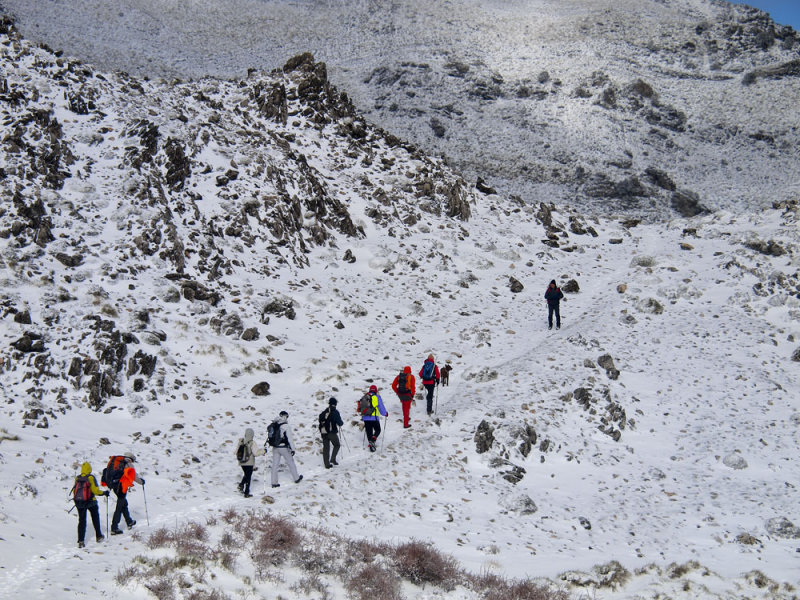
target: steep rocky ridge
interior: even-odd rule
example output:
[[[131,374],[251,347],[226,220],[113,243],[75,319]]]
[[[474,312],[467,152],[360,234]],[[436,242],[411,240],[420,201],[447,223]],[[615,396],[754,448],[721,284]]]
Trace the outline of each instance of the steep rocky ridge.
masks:
[[[193,77],[208,75],[240,76],[247,67],[274,68],[292,54],[308,51],[327,63],[333,80],[340,84],[367,118],[435,155],[443,155],[473,182],[480,176],[505,194],[512,193],[535,205],[541,198],[602,214],[631,214],[660,220],[718,209],[746,210],[797,197],[798,134],[794,99],[800,94],[798,35],[791,27],[775,24],[762,11],[717,0],[642,0],[483,2],[460,0],[424,4],[413,1],[331,3],[235,0],[224,5],[202,4],[189,13],[180,5],[161,6],[154,12],[146,0],[127,0],[104,9],[87,0],[71,0],[43,11],[35,2],[5,0],[30,35],[108,67],[150,75]],[[89,47],[81,39],[102,40]]]

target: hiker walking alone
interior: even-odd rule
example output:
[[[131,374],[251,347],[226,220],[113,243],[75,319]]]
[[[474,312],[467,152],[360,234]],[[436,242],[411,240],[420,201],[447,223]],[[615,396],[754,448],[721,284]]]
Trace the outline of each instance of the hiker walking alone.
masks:
[[[136,483],[144,486],[145,480],[137,475],[133,465],[136,461],[134,454],[130,452],[126,452],[123,456],[123,464],[121,477],[116,481],[116,477],[112,477],[112,481],[111,488],[115,493],[117,500],[111,523],[111,535],[118,535],[124,533],[119,527],[120,520],[124,518],[128,528],[132,528],[137,522],[130,515],[126,495],[129,489]]]
[[[254,432],[252,428],[247,428],[243,438],[240,438],[237,447],[236,454],[237,460],[243,471],[243,476],[238,486],[239,491],[243,493],[244,497],[248,498],[252,496],[250,492],[252,474],[254,469],[256,456],[261,456],[265,454],[266,450],[262,448],[258,448],[254,446]]]
[[[410,428],[410,407],[416,393],[415,384],[415,377],[412,375],[410,366],[405,366],[402,372],[397,375],[392,384],[392,389],[397,395],[401,402],[403,416],[404,428]]]
[[[419,375],[427,392],[426,398],[427,408],[427,415],[433,414],[433,399],[435,386],[439,385],[440,379],[440,372],[438,367],[435,363],[434,356],[430,353],[420,370]]]
[[[561,324],[560,313],[560,300],[564,298],[564,295],[557,286],[555,280],[552,279],[544,295],[548,306],[548,329],[552,329],[553,325],[553,315],[555,312],[556,320],[556,329],[560,329]]]
[[[370,451],[375,453],[377,439],[381,432],[380,415],[387,417],[388,413],[385,408],[381,397],[375,385],[371,385],[368,392],[362,398],[359,402],[359,409],[364,425]]]
[[[100,524],[99,510],[96,496],[109,496],[109,490],[102,491],[98,486],[96,479],[92,472],[91,464],[85,461],[81,466],[81,474],[76,478],[72,489],[74,502],[78,513],[78,547],[82,549],[85,545],[86,519],[87,510],[89,512],[96,535],[96,541],[100,542],[104,540]]]
[[[323,445],[322,453],[324,466],[327,469],[339,464],[336,460],[340,447],[340,443],[338,435],[338,428],[343,426],[343,422],[340,414],[337,408],[337,398],[331,397],[327,408],[319,415],[319,428]],[[333,450],[331,454],[331,446]]]
[[[281,486],[278,482],[278,470],[282,459],[287,465],[295,483],[299,483],[304,477],[298,474],[296,466],[293,457],[295,453],[292,433],[288,422],[289,414],[285,411],[281,411],[277,419],[271,423],[268,429],[268,444],[273,447],[273,458],[271,472],[271,481],[273,489]]]

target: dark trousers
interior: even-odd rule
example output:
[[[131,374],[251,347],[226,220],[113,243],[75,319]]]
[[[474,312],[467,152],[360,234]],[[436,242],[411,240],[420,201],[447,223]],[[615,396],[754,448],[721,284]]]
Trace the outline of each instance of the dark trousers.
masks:
[[[370,420],[364,421],[366,433],[368,441],[374,442],[377,439],[381,432],[381,427],[380,422],[377,418],[376,420]]]
[[[241,465],[243,472],[243,476],[239,485],[239,488],[246,494],[250,494],[250,489],[252,474],[254,469],[254,465]]]
[[[336,458],[340,448],[340,443],[337,432],[331,432],[330,433],[322,434],[323,450],[323,461],[326,468],[331,466],[331,463],[336,463]],[[332,454],[331,451],[331,446],[332,448]]]
[[[559,329],[561,324],[560,315],[560,309],[559,305],[548,305],[548,324],[551,329],[553,325],[553,315],[555,312],[556,320],[556,324]]]
[[[87,522],[86,515],[88,510],[91,516],[92,522],[97,538],[102,538],[102,533],[100,525],[100,520],[98,504],[95,500],[89,503],[76,504],[78,515],[78,542],[84,542]]]
[[[113,491],[117,497],[117,500],[111,523],[111,529],[114,530],[118,529],[121,518],[124,518],[126,524],[130,527],[133,520],[129,514],[128,503],[126,497],[126,493],[121,491],[122,490],[118,488]]]
[[[426,397],[427,409],[428,414],[433,414],[433,403],[435,384],[431,383],[432,384],[423,384],[426,389],[427,393]]]

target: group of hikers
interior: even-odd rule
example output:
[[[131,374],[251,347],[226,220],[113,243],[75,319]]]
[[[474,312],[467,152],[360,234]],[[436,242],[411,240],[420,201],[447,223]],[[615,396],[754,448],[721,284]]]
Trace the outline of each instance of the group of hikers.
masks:
[[[134,467],[135,457],[131,452],[111,457],[101,479],[101,485],[110,489],[103,490],[98,486],[90,464],[85,461],[81,466],[81,473],[75,480],[72,492],[78,515],[78,548],[85,546],[86,514],[90,514],[98,543],[104,539],[101,529],[97,496],[108,497],[112,490],[117,498],[110,531],[113,536],[123,533],[119,526],[123,517],[129,529],[137,523],[129,513],[126,493],[136,482],[144,487],[144,480],[137,475]],[[303,480],[294,461],[295,449],[291,428],[288,423],[289,415],[284,409],[268,427],[266,443],[260,447],[255,443],[253,428],[247,428],[237,444],[236,457],[243,473],[237,489],[247,498],[251,497],[251,483],[256,457],[265,455],[268,447],[272,447],[271,483],[273,488],[279,487],[279,466],[285,462],[295,483]],[[344,423],[337,408],[338,402],[335,397],[330,397],[326,408],[319,416],[319,428],[322,444],[323,466],[328,469],[338,465],[337,458],[340,448],[339,432]],[[389,416],[376,384],[371,386],[358,402],[356,409],[364,425],[365,440],[371,453],[377,450],[376,442],[382,431],[380,418]],[[424,388],[427,415],[435,414],[434,392],[442,380],[447,385],[451,368],[447,363],[440,372],[433,355],[429,354],[418,374]],[[392,382],[391,387],[401,403],[404,429],[411,428],[410,411],[416,395],[416,380],[410,366],[405,366]],[[555,314],[557,330],[561,328],[560,301],[565,296],[552,279],[544,295],[548,306],[548,328],[552,329]]]
[[[131,516],[128,508],[127,493],[135,483],[141,484],[144,490],[145,480],[137,475],[134,467],[135,457],[133,453],[127,452],[121,455],[111,457],[101,476],[101,485],[110,489],[102,490],[92,472],[92,468],[89,462],[82,463],[80,475],[76,478],[71,492],[78,515],[78,548],[84,548],[87,521],[86,516],[88,512],[92,520],[97,542],[103,541],[97,497],[108,497],[113,490],[117,500],[111,523],[110,533],[115,536],[124,532],[118,527],[123,517],[129,530],[137,523]]]
[[[295,483],[299,483],[304,477],[298,474],[294,460],[295,448],[288,420],[289,414],[282,410],[278,417],[268,426],[267,441],[262,448],[255,443],[253,429],[247,428],[243,437],[239,439],[236,449],[236,459],[244,472],[237,488],[246,497],[251,497],[251,483],[256,457],[265,455],[268,447],[272,447],[271,487],[279,487],[279,469],[281,462],[285,462]],[[319,428],[322,444],[322,455],[324,467],[328,469],[338,465],[337,459],[341,444],[339,437],[340,429],[344,424],[338,408],[338,401],[334,396],[328,399],[328,405],[319,415]],[[356,409],[363,423],[365,438],[369,451],[374,452],[378,449],[376,443],[382,431],[380,419],[389,415],[376,385],[371,385],[368,390],[358,401]],[[392,382],[391,387],[401,403],[404,429],[410,428],[410,410],[416,394],[416,380],[410,366],[405,366]],[[432,354],[429,354],[418,373],[426,392],[426,406],[428,415],[434,414],[434,391],[440,383],[442,374]],[[449,374],[450,366],[446,365],[445,375]]]

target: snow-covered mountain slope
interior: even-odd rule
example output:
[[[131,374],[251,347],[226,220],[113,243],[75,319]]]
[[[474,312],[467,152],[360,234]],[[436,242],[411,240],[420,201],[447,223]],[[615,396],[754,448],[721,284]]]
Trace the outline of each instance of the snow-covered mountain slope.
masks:
[[[309,50],[328,64],[332,80],[344,88],[367,118],[434,155],[444,155],[474,182],[479,176],[504,194],[513,193],[534,204],[542,198],[598,214],[636,213],[651,219],[690,216],[704,209],[742,210],[763,208],[800,194],[796,97],[800,96],[800,43],[792,28],[774,24],[764,12],[716,0],[532,0],[508,2],[465,0],[425,3],[414,0],[326,2],[319,1],[235,0],[228,2],[176,2],[133,0],[104,3],[82,0],[5,0],[5,7],[19,18],[25,34],[101,66],[145,75],[170,77],[243,76],[248,67],[274,69],[291,56]]]
[[[327,80],[324,66],[301,56],[273,74],[254,72],[247,79],[169,84],[104,72],[28,44],[5,21],[0,46],[3,61],[0,244],[3,310],[0,327],[4,411],[0,478],[0,596],[46,598],[76,589],[75,573],[93,572],[97,579],[76,591],[86,597],[147,597],[141,587],[118,587],[113,576],[147,547],[127,534],[78,552],[66,495],[80,462],[89,459],[98,473],[109,453],[135,451],[148,494],[132,493],[131,507],[143,533],[264,505],[236,495],[235,441],[249,425],[263,439],[268,421],[285,408],[296,431],[301,485],[284,484],[263,498],[273,513],[350,536],[382,540],[430,539],[474,572],[547,577],[594,597],[796,597],[799,524],[796,451],[800,426],[797,363],[800,352],[797,204],[788,202],[751,214],[727,211],[655,225],[632,219],[601,218],[477,192],[440,162],[367,123]],[[418,370],[429,351],[453,366],[450,386],[439,388],[436,418],[426,418],[418,398],[411,430],[403,430],[389,383],[404,364]],[[380,387],[389,411],[379,454],[365,451],[353,411],[357,398],[371,382]],[[347,419],[341,465],[323,470],[315,418],[333,394]],[[562,329],[548,332],[542,293],[553,277],[567,290]],[[625,586],[597,591],[592,567],[616,560],[633,573]],[[445,592],[418,589],[413,597],[448,597]],[[262,466],[253,487],[262,496]]]

